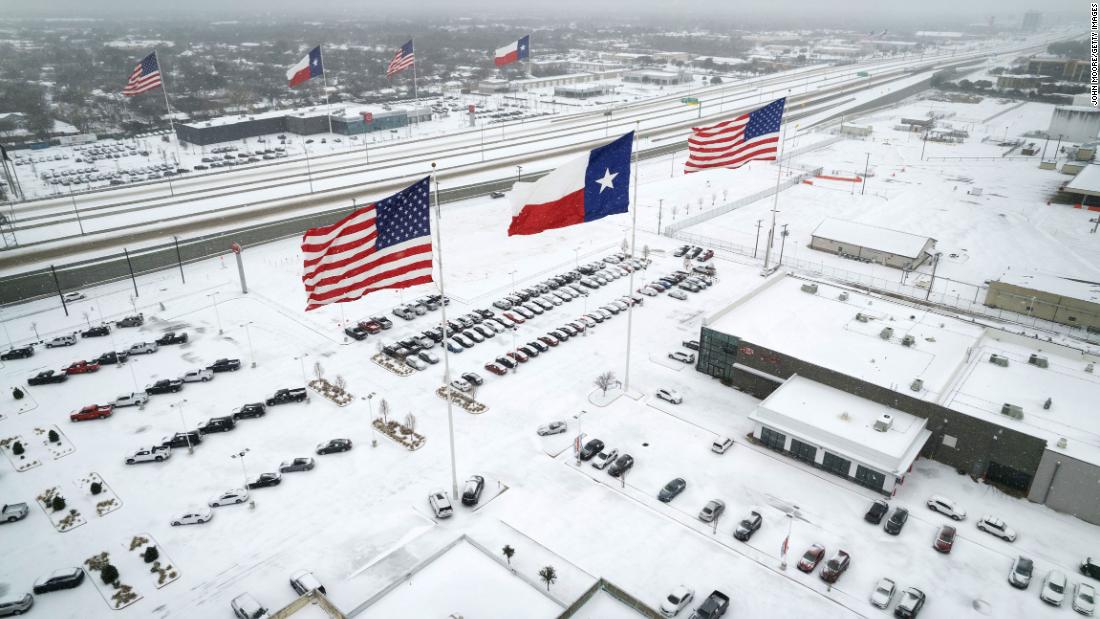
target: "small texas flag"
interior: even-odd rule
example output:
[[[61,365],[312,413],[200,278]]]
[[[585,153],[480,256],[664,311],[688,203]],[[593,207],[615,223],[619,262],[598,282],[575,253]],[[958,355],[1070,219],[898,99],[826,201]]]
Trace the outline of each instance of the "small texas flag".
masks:
[[[498,67],[507,65],[521,60],[525,60],[529,58],[529,41],[530,35],[525,35],[517,41],[496,49],[494,62]]]
[[[298,62],[287,70],[288,85],[292,88],[315,77],[323,75],[323,69],[321,51],[321,47],[317,46]]]

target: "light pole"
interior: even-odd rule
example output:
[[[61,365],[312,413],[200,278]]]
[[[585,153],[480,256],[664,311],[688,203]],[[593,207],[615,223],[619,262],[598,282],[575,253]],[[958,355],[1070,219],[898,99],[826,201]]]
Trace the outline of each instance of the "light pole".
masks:
[[[777,267],[782,265],[782,261],[785,248],[785,240],[789,233],[787,229],[789,224],[783,224],[783,229],[780,234],[781,234],[781,249],[778,262]]]
[[[309,353],[302,353],[302,355],[294,358],[300,361],[300,366],[301,368],[303,385],[304,387],[308,386],[308,382],[306,377],[305,364],[304,366],[305,357],[309,357]],[[307,393],[306,401],[309,402],[308,388]]]
[[[193,446],[191,442],[191,436],[188,431],[183,409],[184,404],[188,402],[187,398],[180,401],[169,406],[177,409],[180,415],[182,430],[185,434],[187,441],[189,454],[193,454]]]
[[[375,392],[371,392],[366,398],[368,403],[370,419],[370,423],[372,430],[372,448],[377,447],[378,442],[377,437],[373,414],[373,409],[372,402],[373,398],[376,394]]]
[[[257,365],[255,358],[249,327],[254,323],[252,322],[247,322],[242,325],[246,332],[246,338],[248,343],[252,368],[255,368]]]
[[[218,334],[222,336],[223,332],[220,320],[220,314],[218,310],[217,303],[217,296],[221,292],[214,292],[205,296],[211,297],[218,327]]]
[[[517,186],[521,181],[522,165],[516,165],[517,171]]]
[[[788,520],[788,529],[786,537],[781,548],[781,560],[780,569],[785,570],[787,566],[787,556],[789,547],[789,543],[793,522],[797,515],[799,507],[796,505],[792,505],[790,510],[785,513]]]
[[[582,423],[581,419],[587,412],[586,410],[582,410],[577,414],[572,417],[578,421],[577,443],[575,447],[576,463],[577,467],[581,465],[579,442],[583,440]]]
[[[248,482],[248,476],[245,461],[245,456],[249,453],[250,449],[245,447],[242,451],[230,455],[231,459],[239,459],[242,467],[242,473],[244,481],[244,486],[247,490]]]

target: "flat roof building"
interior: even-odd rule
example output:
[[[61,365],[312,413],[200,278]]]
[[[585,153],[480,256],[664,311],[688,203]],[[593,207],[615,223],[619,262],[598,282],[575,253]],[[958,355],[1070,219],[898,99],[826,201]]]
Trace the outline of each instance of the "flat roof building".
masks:
[[[869,225],[851,221],[827,218],[812,232],[810,248],[866,262],[871,262],[906,270],[915,269],[930,257],[936,240],[928,237]]]
[[[625,72],[622,77],[624,82],[628,82],[660,85],[664,86],[669,85],[674,85],[692,81],[692,77],[690,73],[682,71],[676,72],[648,69]]]
[[[1078,278],[1071,278],[1038,272],[1011,271],[1005,271],[998,279],[989,281],[984,305],[1084,329],[1090,332],[1100,332],[1100,283]],[[1100,166],[1088,166],[1095,169]]]
[[[1079,196],[1081,200],[1077,203],[1083,206],[1100,206],[1100,165],[1090,164],[1083,167],[1072,180],[1061,188],[1063,192]]]

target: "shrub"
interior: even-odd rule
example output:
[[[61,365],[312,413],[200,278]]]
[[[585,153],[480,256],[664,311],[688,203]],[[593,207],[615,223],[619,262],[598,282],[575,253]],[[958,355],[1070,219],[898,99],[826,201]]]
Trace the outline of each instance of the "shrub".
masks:
[[[119,577],[119,573],[116,567],[110,564],[106,564],[102,569],[101,574],[101,579],[105,584],[112,585],[118,582]]]
[[[99,495],[102,491],[102,484],[99,482],[93,482],[90,486],[90,491],[92,495]]]
[[[54,443],[59,443],[60,439],[59,435],[56,430],[52,429],[48,431],[48,438],[49,442]]]
[[[146,548],[143,554],[143,558],[145,563],[151,563],[155,561],[159,558],[159,552],[156,546],[151,545]]]
[[[21,442],[19,441],[15,441],[12,446],[12,453],[17,456],[23,455],[25,450]]]
[[[66,506],[65,498],[59,495],[55,495],[52,500],[51,505],[53,511],[58,512],[64,510]]]

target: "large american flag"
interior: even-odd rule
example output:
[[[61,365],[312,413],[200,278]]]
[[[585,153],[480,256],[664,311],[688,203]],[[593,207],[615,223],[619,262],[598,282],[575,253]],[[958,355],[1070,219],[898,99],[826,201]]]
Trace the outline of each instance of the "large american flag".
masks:
[[[307,311],[332,303],[354,301],[374,291],[390,288],[404,288],[432,281],[432,248],[429,203],[429,176],[401,191],[359,210],[331,225],[308,230],[301,239],[304,264],[303,280],[308,298]]]
[[[410,40],[398,49],[388,66],[386,73],[387,78],[414,65],[414,58],[413,41]]]
[[[689,157],[685,165],[685,174],[712,168],[737,168],[752,160],[775,160],[778,152],[779,133],[786,99],[781,98],[757,110],[708,127],[693,128],[693,135],[688,139]]]
[[[156,52],[153,52],[144,58],[135,68],[131,74],[126,85],[122,90],[122,94],[126,96],[134,96],[148,91],[160,86],[162,82]]]

